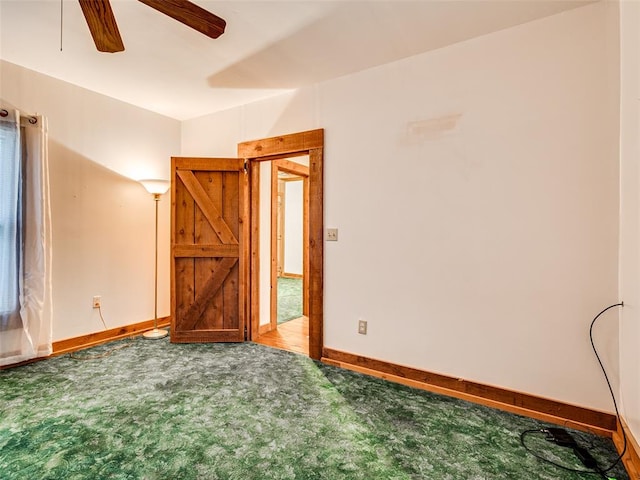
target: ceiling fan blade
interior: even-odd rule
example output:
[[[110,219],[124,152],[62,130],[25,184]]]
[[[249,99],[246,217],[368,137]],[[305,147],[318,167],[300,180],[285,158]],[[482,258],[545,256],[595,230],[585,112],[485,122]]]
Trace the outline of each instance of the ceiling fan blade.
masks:
[[[224,33],[226,25],[226,21],[189,1],[185,0],[138,0],[142,3],[149,6],[166,15],[196,30],[213,39],[217,38]]]
[[[124,51],[124,46],[109,0],[79,0],[83,13],[97,49],[102,52],[107,52],[112,53]]]

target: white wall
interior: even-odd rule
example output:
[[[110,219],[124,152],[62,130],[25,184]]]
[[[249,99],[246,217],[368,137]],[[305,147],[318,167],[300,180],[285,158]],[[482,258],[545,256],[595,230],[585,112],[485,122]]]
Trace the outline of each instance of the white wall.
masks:
[[[104,328],[91,303],[94,295],[102,295],[102,310],[108,329],[151,319],[154,313],[154,205],[152,198],[134,178],[169,178],[171,155],[180,154],[180,123],[176,121],[80,88],[3,61],[0,65],[0,95],[3,100],[28,113],[41,113],[49,118],[49,143],[52,210],[54,341],[99,331]],[[160,201],[159,300],[159,316],[169,315],[169,222],[170,198],[168,194]]]
[[[620,296],[624,301],[625,305],[621,312],[620,347],[621,392],[623,416],[628,423],[635,438],[640,440],[640,255],[640,171],[639,167],[640,147],[640,2],[622,1],[620,7],[621,51],[621,95],[620,99],[621,115],[621,179],[620,250]]]
[[[284,223],[284,237],[285,241],[284,245],[285,249],[284,254],[284,273],[303,275],[303,180],[285,182]]]
[[[260,168],[259,224],[259,258],[260,262],[259,287],[259,325],[269,324],[271,317],[271,162],[263,162],[259,164]]]
[[[237,142],[316,128],[325,128],[325,224],[340,228],[340,240],[325,248],[325,346],[608,411],[612,406],[588,341],[589,320],[602,308],[618,300],[617,28],[615,6],[602,2],[278,97],[183,123],[182,147],[184,155],[234,155]],[[606,364],[616,366],[618,357],[618,333],[614,315],[599,327],[596,338]],[[423,138],[408,127],[413,123],[451,115],[461,115],[455,129],[446,133],[428,132]],[[357,335],[357,318],[369,320],[368,335]]]

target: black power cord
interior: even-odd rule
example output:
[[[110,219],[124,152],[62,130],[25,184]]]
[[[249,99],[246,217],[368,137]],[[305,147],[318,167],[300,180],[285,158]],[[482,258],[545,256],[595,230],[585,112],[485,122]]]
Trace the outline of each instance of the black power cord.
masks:
[[[561,469],[568,471],[582,474],[599,475],[604,479],[609,480],[609,478],[606,474],[606,470],[600,468],[597,462],[586,449],[578,445],[568,432],[562,429],[556,429],[550,428],[548,429],[535,429],[527,430],[521,433],[520,438],[521,443],[525,450],[537,458],[553,465]],[[590,470],[577,469],[563,465],[541,455],[536,452],[526,445],[525,440],[527,436],[536,433],[545,434],[547,440],[557,444],[560,446],[571,448],[576,456],[586,468]],[[558,434],[553,433],[554,430],[560,431],[563,437],[566,436],[569,440],[558,439]],[[614,463],[611,468],[616,465]]]
[[[548,428],[550,429],[537,429],[527,430],[521,433],[520,438],[521,444],[525,450],[537,458],[564,470],[583,474],[600,475],[601,478],[608,479],[607,472],[611,471],[620,461],[626,453],[628,440],[624,428],[622,428],[623,442],[623,449],[614,462],[606,468],[600,468],[597,462],[586,449],[579,447],[569,433],[562,429]],[[535,452],[526,445],[525,438],[533,433],[542,433],[546,435],[548,440],[562,446],[571,448],[582,463],[588,470],[584,470],[576,469],[562,465],[547,458]],[[612,398],[616,416],[616,420],[620,422],[620,415],[613,389],[602,361],[597,351],[593,338],[593,327],[599,317],[607,311],[615,307],[621,307],[625,304],[621,302],[609,306],[598,313],[591,322],[589,331],[589,335],[592,348],[604,376]]]
[[[612,398],[616,416],[616,421],[621,425],[619,411],[614,393],[610,382],[602,361],[597,351],[593,338],[593,327],[598,318],[607,311],[615,307],[623,307],[625,303],[621,302],[609,306],[604,309],[592,320],[589,331],[589,335],[592,348],[600,366],[604,376]],[[621,429],[623,436],[623,449],[611,466],[610,466],[602,471],[607,472],[611,470],[618,464],[625,454],[627,450],[628,442],[625,429],[621,427]]]

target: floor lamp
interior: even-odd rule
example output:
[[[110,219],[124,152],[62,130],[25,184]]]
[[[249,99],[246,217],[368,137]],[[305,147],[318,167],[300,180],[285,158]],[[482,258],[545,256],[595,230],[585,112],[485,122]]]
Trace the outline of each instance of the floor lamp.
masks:
[[[155,202],[155,258],[154,299],[154,329],[143,333],[143,337],[149,339],[160,339],[165,337],[168,335],[168,331],[163,329],[158,329],[158,317],[157,313],[158,297],[158,203],[160,200],[161,195],[167,192],[170,186],[170,182],[165,180],[149,179],[145,180],[140,180],[140,182],[148,192],[152,194]]]

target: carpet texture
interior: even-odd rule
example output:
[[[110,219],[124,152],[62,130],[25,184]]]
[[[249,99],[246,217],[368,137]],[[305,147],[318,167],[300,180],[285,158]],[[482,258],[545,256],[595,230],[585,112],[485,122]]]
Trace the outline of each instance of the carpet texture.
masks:
[[[298,318],[302,316],[302,305],[303,301],[302,290],[302,278],[290,278],[278,277],[277,297],[278,295],[277,316],[277,323],[280,324],[290,320]]]
[[[81,361],[64,356],[0,372],[0,478],[4,480],[158,479],[175,480],[206,479],[214,480],[291,479],[363,480],[416,479],[455,480],[523,479],[564,480],[596,478],[558,469],[527,454],[519,443],[520,431],[546,426],[541,422],[316,363],[306,357],[254,344],[170,344],[167,339],[152,341],[135,338],[129,345],[102,359]],[[616,456],[611,440],[593,435],[572,431],[576,439],[604,465]],[[580,468],[570,452],[534,437],[528,444],[555,460]],[[93,355],[130,342],[126,339],[82,352]],[[614,473],[619,480],[628,478],[619,466]]]

